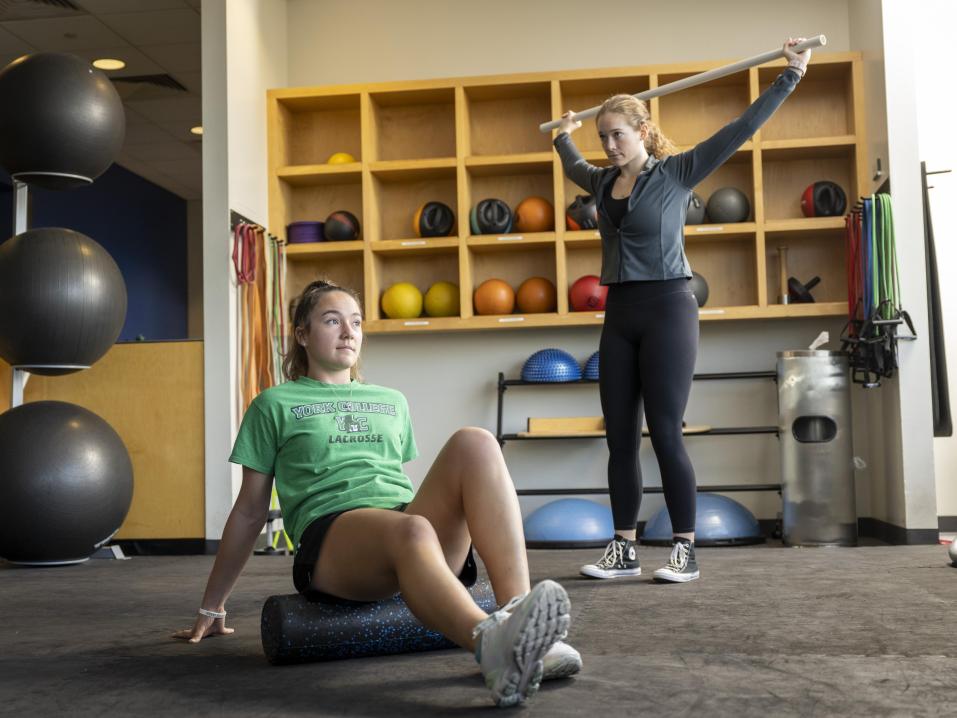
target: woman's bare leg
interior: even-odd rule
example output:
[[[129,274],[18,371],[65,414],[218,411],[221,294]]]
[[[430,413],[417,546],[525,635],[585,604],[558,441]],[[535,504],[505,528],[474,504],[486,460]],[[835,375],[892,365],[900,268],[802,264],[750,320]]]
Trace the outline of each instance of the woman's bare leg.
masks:
[[[499,444],[492,434],[483,429],[470,427],[457,431],[441,450],[406,513],[425,517],[434,528],[450,569],[454,572],[460,572],[466,558],[469,544],[473,543],[486,567],[499,605],[529,590],[529,577],[524,535],[518,499]]]
[[[381,509],[357,509],[343,514],[333,522],[325,538],[313,581],[313,588],[341,598],[362,601],[383,600],[399,590],[412,613],[426,626],[443,634],[467,650],[474,651],[473,628],[488,615],[476,603],[449,567],[437,534],[429,522],[424,517]]]

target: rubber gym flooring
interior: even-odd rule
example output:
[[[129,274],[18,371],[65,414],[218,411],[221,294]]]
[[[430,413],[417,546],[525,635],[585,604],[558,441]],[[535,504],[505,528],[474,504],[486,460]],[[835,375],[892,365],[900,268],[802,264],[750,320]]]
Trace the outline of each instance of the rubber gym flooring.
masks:
[[[582,652],[585,666],[577,677],[547,684],[526,706],[506,712],[545,716],[924,716],[957,715],[957,575],[942,546],[878,546],[849,549],[791,549],[760,547],[699,549],[702,580],[684,585],[657,585],[647,577],[602,582],[578,577],[577,565],[597,557],[598,551],[531,551],[532,579],[556,578],[568,589],[574,610],[569,641]],[[44,716],[346,716],[496,715],[472,656],[457,650],[274,668],[262,658],[258,612],[269,594],[292,592],[289,557],[252,557],[228,605],[235,635],[191,645],[168,638],[171,631],[191,624],[213,557],[183,557],[135,557],[126,561],[96,560],[70,568],[24,569],[0,561],[0,714]],[[643,547],[642,556],[646,574],[666,560],[667,548]]]

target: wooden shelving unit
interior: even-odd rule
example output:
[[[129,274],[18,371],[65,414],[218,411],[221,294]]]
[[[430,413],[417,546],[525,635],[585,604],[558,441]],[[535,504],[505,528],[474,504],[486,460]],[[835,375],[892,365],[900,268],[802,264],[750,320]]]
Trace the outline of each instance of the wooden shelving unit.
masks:
[[[687,64],[272,90],[268,94],[269,172],[269,220],[271,231],[282,236],[291,221],[324,220],[333,210],[348,210],[361,219],[362,233],[357,241],[288,246],[287,296],[292,297],[309,281],[322,275],[359,289],[364,297],[367,333],[453,331],[601,324],[603,312],[569,312],[567,289],[581,274],[599,274],[602,250],[596,230],[566,231],[564,210],[582,190],[566,179],[549,137],[537,131],[538,123],[558,116],[565,108],[585,109],[618,92],[639,92],[715,67],[718,63]],[[707,279],[711,297],[701,312],[701,320],[736,320],[841,315],[846,312],[843,218],[803,218],[800,195],[812,181],[828,179],[841,184],[851,202],[868,183],[864,164],[865,122],[860,53],[816,54],[805,78],[771,120],[725,164],[694,189],[705,201],[718,187],[735,186],[750,198],[752,211],[746,223],[686,226],[685,249],[693,269]],[[780,61],[650,101],[652,117],[682,150],[691,147],[741,113],[772,81],[784,66]],[[530,194],[546,197],[555,207],[555,231],[529,234],[470,235],[468,210],[482,198],[497,197],[513,207]],[[489,277],[501,278],[516,288],[530,276],[546,276],[559,288],[556,313],[476,317],[471,300],[474,288]],[[395,320],[382,317],[380,294],[395,281],[411,281],[423,291],[440,279],[460,286],[461,308],[459,317]],[[426,201],[443,201],[455,211],[457,221],[451,237],[416,238],[412,225],[414,211]],[[804,281],[819,275],[815,305],[778,305],[778,248],[787,246],[788,272]],[[599,166],[605,162],[594,127],[589,123],[573,136],[586,158]],[[323,164],[334,152],[350,152],[357,162],[338,165]]]

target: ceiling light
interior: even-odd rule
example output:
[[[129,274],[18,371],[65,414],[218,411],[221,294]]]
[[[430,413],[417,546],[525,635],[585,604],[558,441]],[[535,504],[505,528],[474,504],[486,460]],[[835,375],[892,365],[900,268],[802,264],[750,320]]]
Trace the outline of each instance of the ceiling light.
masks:
[[[118,59],[104,58],[93,60],[92,66],[102,70],[111,71],[120,70],[126,67],[126,63],[123,61]]]
[[[201,126],[197,126],[190,128],[190,132],[193,134],[202,136],[203,134],[203,127]]]

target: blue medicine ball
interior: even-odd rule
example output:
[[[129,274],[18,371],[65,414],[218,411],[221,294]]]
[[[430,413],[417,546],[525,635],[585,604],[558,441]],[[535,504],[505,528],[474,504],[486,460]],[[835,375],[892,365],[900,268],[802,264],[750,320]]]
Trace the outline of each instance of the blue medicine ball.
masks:
[[[564,548],[605,546],[614,535],[614,529],[612,515],[610,508],[592,501],[578,498],[566,498],[553,501],[540,507],[526,517],[524,524],[526,543],[529,548]]]
[[[568,353],[560,349],[548,348],[536,352],[529,357],[524,364],[521,375],[522,380],[530,382],[566,382],[577,381],[581,379],[581,369],[577,361]]]
[[[738,545],[762,543],[765,539],[761,532],[758,521],[748,509],[738,502],[725,496],[714,493],[698,493],[695,532],[695,545],[700,546]],[[641,537],[641,543],[655,545],[671,545],[673,534],[671,522],[667,507],[663,507],[647,522]]]
[[[599,379],[599,352],[595,351],[585,363],[583,375],[584,379],[596,381]]]

